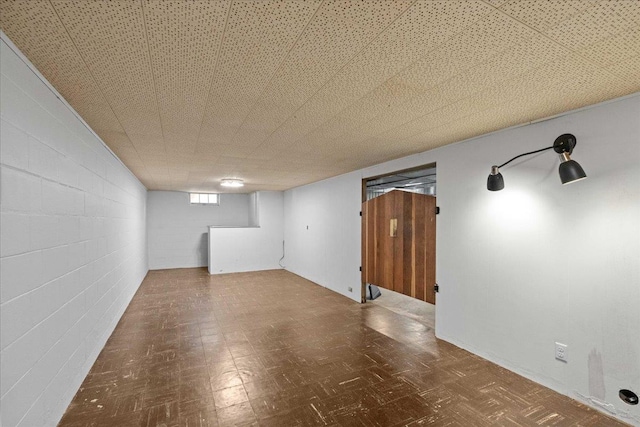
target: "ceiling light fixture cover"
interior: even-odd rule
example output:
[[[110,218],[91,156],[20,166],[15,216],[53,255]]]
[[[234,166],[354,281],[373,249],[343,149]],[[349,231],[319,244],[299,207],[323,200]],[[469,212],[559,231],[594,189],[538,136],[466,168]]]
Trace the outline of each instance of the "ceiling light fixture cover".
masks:
[[[240,187],[244,186],[244,183],[242,179],[232,178],[225,178],[221,180],[221,185],[225,187],[239,188]]]
[[[571,159],[570,156],[576,144],[576,139],[574,135],[570,134],[564,134],[555,139],[553,146],[521,154],[516,156],[499,166],[493,165],[487,180],[487,189],[490,191],[498,191],[504,189],[504,180],[502,175],[498,169],[521,157],[552,149],[560,155],[561,162],[559,168],[559,173],[562,184],[566,184],[578,181],[586,178],[587,176],[582,167],[576,161]]]

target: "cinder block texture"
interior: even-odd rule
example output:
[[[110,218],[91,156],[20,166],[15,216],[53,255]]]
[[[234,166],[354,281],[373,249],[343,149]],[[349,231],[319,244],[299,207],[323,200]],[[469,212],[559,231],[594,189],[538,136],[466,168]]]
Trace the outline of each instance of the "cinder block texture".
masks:
[[[19,54],[3,40],[1,45],[0,183],[0,287],[1,425],[7,427],[55,426],[148,271],[146,247],[146,189],[31,69]]]

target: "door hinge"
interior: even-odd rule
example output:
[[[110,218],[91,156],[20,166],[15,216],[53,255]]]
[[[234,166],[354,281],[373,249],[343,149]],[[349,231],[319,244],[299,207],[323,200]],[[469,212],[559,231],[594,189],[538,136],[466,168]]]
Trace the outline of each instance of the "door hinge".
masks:
[[[360,210],[359,215],[362,216],[362,211],[361,212]]]
[[[436,283],[434,286],[434,290],[437,294],[439,291],[439,285]]]
[[[437,216],[440,212],[440,209],[437,205],[435,208],[435,213]]]
[[[362,271],[362,266],[360,266],[359,269],[359,271]]]

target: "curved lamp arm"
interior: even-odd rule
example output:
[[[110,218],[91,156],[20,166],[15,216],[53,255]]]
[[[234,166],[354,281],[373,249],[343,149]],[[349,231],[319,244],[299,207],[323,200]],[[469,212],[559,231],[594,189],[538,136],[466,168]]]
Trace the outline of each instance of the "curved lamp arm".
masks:
[[[521,154],[516,156],[504,163],[496,167],[501,168],[504,166],[521,157],[533,154],[552,149],[555,147],[553,146],[549,146],[551,147],[548,147],[533,151]]]
[[[499,170],[502,167],[521,157],[553,149],[556,153],[560,154],[561,162],[559,170],[561,181],[564,184],[574,182],[586,178],[586,174],[580,165],[569,157],[576,144],[576,139],[574,135],[570,134],[564,134],[556,138],[552,146],[524,153],[516,156],[504,163],[498,166],[492,166],[490,175],[487,180],[487,189],[491,191],[498,191],[504,189],[504,180]]]

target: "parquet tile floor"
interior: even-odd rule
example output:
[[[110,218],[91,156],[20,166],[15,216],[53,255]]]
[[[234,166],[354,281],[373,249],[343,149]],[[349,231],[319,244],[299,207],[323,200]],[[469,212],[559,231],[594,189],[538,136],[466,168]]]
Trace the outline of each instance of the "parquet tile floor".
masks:
[[[624,424],[435,337],[432,329],[414,320],[373,304],[360,304],[283,270],[210,276],[204,268],[150,271],[58,425],[66,427],[131,426],[141,427],[272,426],[620,426]]]

